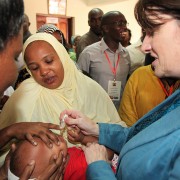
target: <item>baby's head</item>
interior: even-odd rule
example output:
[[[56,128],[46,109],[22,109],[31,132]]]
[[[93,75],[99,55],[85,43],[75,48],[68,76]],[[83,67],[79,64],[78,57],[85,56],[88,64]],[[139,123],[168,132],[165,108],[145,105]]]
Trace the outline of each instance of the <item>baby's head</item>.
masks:
[[[64,151],[63,152],[65,156],[67,153],[67,145],[65,140],[61,137],[59,137],[61,141],[61,143],[58,147],[56,144],[53,144],[53,146],[51,149],[47,147],[43,141],[39,138],[36,137],[34,138],[38,144],[37,146],[33,146],[31,143],[26,140],[20,142],[17,146],[17,148],[13,154],[12,153],[10,164],[10,171],[19,178],[22,173],[23,173],[24,169],[31,160],[35,160],[35,168],[31,176],[31,178],[34,178],[40,175],[49,164],[50,157],[53,155],[59,155],[60,151]]]

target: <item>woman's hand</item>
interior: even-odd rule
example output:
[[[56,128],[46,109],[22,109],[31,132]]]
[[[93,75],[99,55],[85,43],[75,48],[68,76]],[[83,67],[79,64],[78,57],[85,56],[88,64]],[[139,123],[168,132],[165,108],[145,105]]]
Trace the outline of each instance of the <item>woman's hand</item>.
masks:
[[[58,180],[62,179],[64,170],[65,162],[66,164],[66,159],[61,151],[60,152],[58,156],[58,157],[54,155],[51,156],[48,167],[42,172],[42,174],[37,177],[36,180]],[[28,180],[30,177],[35,167],[35,161],[32,160],[26,167],[23,173],[20,178],[20,180]]]
[[[98,124],[97,124],[87,117],[80,112],[79,111],[71,110],[67,110],[63,111],[60,115],[60,120],[63,119],[64,115],[66,114],[69,116],[65,118],[65,122],[67,126],[73,127],[77,127],[76,126],[80,129],[83,134],[87,135],[98,136],[99,134],[99,128]]]
[[[39,138],[43,140],[46,145],[50,148],[53,146],[52,140],[56,145],[59,145],[60,143],[58,136],[51,131],[50,129],[54,129],[59,130],[59,126],[54,124],[49,123],[35,122],[23,122],[21,123],[16,123],[10,126],[9,128],[9,132],[10,136],[16,138],[20,140],[22,139],[26,139],[34,145],[37,145],[37,143],[34,139],[33,136],[39,137]]]
[[[88,165],[96,161],[103,160],[108,162],[108,156],[107,151],[105,147],[96,143],[88,143],[87,146],[83,146],[82,148],[85,154],[86,160]]]

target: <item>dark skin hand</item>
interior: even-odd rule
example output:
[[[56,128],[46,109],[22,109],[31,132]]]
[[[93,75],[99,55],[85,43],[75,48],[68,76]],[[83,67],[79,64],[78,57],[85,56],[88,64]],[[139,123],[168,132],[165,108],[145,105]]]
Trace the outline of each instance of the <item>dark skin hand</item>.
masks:
[[[71,128],[73,127],[68,127],[67,129],[68,137],[68,141],[76,143],[78,142],[82,144],[83,145],[87,145],[87,143],[91,143],[93,142],[98,143],[98,139],[97,137],[84,135],[81,131],[76,125],[75,127]],[[111,149],[107,148],[106,148],[108,155],[108,159],[111,160],[112,160],[113,156],[114,156],[114,152]]]
[[[36,179],[39,180],[62,180],[65,166],[66,161],[66,157],[64,155],[62,151],[60,151],[58,157],[56,155],[52,155],[49,161],[49,165],[48,166]],[[16,147],[15,143],[14,145],[13,143],[10,151],[6,157],[4,165],[0,168],[0,180],[6,180],[7,178],[8,170],[9,165],[10,167],[10,161],[12,153],[15,151]],[[22,176],[21,174],[20,180],[28,180],[33,172],[33,171],[35,167],[35,162],[33,159],[32,161],[28,163],[24,170]]]
[[[84,145],[85,145],[89,142],[86,142],[86,140],[85,136],[77,126],[75,127],[68,127],[67,129],[68,137],[68,141],[75,143],[80,143]],[[97,138],[93,137],[94,136],[90,136],[90,137],[92,137],[92,143],[94,139],[95,140],[97,141]],[[87,136],[88,138],[89,136]]]
[[[0,148],[1,148],[8,143],[11,139],[15,138],[19,140],[27,139],[30,142],[34,145],[36,146],[37,144],[33,137],[34,136],[38,137],[43,140],[46,145],[50,148],[52,148],[53,144],[51,143],[53,142],[58,145],[60,144],[60,142],[57,135],[53,133],[50,129],[60,130],[59,129],[59,127],[60,126],[49,123],[33,122],[24,122],[20,123],[16,123],[9,126],[1,130],[0,131]]]
[[[61,151],[58,156],[58,157],[54,155],[51,156],[48,167],[43,171],[41,175],[40,175],[35,179],[40,180],[62,180],[64,168],[66,160],[63,158],[63,154]],[[35,167],[35,162],[31,162],[31,163],[27,165],[23,173],[20,178],[20,180],[28,180],[30,177]]]
[[[19,140],[27,139],[31,144],[35,146],[39,144],[34,140],[33,136],[36,136],[42,139],[43,141],[47,146],[47,147],[52,148],[53,145],[52,141],[53,142],[58,145],[60,144],[60,140],[57,135],[53,133],[50,129],[54,129],[59,130],[59,126],[50,123],[32,122],[24,122],[20,123],[16,123],[1,130],[0,131],[0,148],[1,148],[8,143],[11,139],[15,138]],[[44,174],[39,176],[40,179],[50,179],[51,176],[55,180],[59,178],[60,177],[60,173],[62,177],[62,172],[64,168],[64,163],[63,159],[66,157],[62,157],[62,153],[57,157],[51,157],[50,163],[47,170],[46,170]],[[8,154],[5,161],[4,165],[0,168],[0,180],[3,179],[7,179],[7,170],[9,166],[10,160],[11,155],[15,148],[12,147],[12,149]],[[25,169],[21,178],[22,180],[24,179],[28,179],[33,171],[35,166],[35,162],[33,161],[29,163]],[[58,174],[58,178],[57,177]]]

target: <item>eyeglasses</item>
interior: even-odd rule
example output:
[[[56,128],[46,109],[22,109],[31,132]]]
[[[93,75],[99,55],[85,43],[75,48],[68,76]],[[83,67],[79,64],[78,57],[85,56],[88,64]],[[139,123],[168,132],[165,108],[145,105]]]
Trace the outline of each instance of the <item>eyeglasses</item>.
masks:
[[[130,24],[124,21],[115,21],[108,24],[111,24],[122,27],[126,27]]]

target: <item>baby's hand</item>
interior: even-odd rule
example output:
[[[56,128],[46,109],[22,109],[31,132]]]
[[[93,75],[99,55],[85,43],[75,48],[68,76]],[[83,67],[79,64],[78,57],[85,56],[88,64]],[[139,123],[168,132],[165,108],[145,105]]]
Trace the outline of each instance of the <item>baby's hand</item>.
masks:
[[[73,127],[68,127],[67,129],[68,137],[68,141],[73,142],[77,142],[75,143],[79,142],[77,143],[82,143],[82,142],[84,138],[84,136],[80,129],[76,126],[76,127],[71,128]]]

